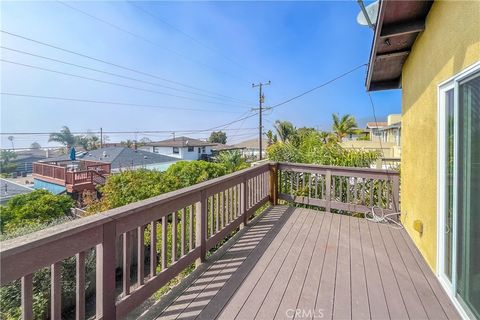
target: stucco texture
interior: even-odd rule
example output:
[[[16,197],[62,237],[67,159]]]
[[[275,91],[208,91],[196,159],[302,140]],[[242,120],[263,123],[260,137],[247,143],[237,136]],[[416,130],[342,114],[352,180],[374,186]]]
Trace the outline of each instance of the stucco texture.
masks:
[[[402,77],[402,139],[401,202],[403,224],[432,269],[436,269],[437,195],[437,97],[438,85],[474,63],[480,60],[480,1],[435,1],[426,19],[426,30],[419,35],[403,68]],[[423,235],[413,229],[414,220],[421,220],[423,227]]]

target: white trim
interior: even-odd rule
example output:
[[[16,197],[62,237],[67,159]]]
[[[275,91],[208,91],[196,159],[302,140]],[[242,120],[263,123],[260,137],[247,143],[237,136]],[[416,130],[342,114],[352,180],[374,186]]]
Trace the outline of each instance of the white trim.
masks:
[[[456,229],[458,217],[457,211],[458,205],[458,196],[457,192],[453,192],[453,206],[454,210],[452,232],[453,230],[452,253],[452,282],[450,282],[444,273],[444,257],[445,241],[444,232],[445,228],[446,194],[446,166],[445,161],[447,152],[446,147],[446,129],[447,125],[446,121],[447,115],[445,102],[445,93],[452,89],[454,89],[454,155],[453,190],[458,190],[458,160],[459,126],[458,122],[459,110],[459,98],[458,91],[460,82],[467,80],[471,77],[477,76],[476,73],[480,71],[480,60],[452,77],[444,81],[438,85],[437,94],[437,241],[436,274],[442,286],[446,291],[455,307],[463,319],[472,319],[470,313],[462,304],[456,296],[457,252],[456,248],[457,244],[457,233]]]

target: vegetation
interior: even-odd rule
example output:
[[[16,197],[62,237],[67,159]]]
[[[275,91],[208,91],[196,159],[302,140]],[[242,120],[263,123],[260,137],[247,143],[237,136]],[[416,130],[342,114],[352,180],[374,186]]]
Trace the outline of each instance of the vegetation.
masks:
[[[283,142],[288,142],[292,139],[296,132],[296,129],[291,122],[287,121],[283,121],[277,120],[274,125],[274,127],[277,133],[278,139]]]
[[[17,166],[15,163],[12,163],[12,160],[16,158],[16,154],[14,151],[6,150],[1,150],[0,153],[0,173],[8,173],[12,172],[16,170]]]
[[[70,213],[70,209],[75,205],[73,201],[68,195],[55,195],[45,190],[37,190],[27,194],[18,195],[9,200],[5,206],[1,206],[1,212],[2,218],[0,222],[0,229],[2,233],[11,233],[20,228],[31,228],[35,229],[36,226],[50,223],[60,218],[63,218]]]
[[[313,128],[302,128],[291,131],[294,126],[290,124],[285,125],[285,122],[277,121],[276,123],[282,124],[281,128],[288,128],[288,138],[279,142],[273,144],[267,148],[267,152],[269,160],[327,165],[362,167],[368,167],[376,160],[380,157],[379,152],[372,151],[352,150],[348,150],[341,147],[338,143],[338,138],[345,132],[346,125],[339,125],[339,132],[333,136],[327,133],[318,131]],[[334,119],[339,118],[334,115]],[[351,119],[344,116],[345,119]],[[351,120],[346,121],[351,123]]]
[[[2,235],[0,240],[5,240],[43,229],[49,226],[65,222],[71,219],[69,216],[70,208],[73,207],[73,200],[69,197],[65,195],[54,195],[44,190],[37,190],[30,193],[16,196],[9,200],[6,205],[0,207],[2,219],[0,223]],[[33,297],[33,306],[35,317],[41,319],[49,318],[47,313],[49,301],[50,275],[49,269],[43,269],[34,274],[33,285],[35,289]],[[5,319],[19,319],[21,315],[20,301],[21,297],[20,281],[18,280],[6,286],[0,288],[0,318]],[[75,260],[72,258],[64,261],[62,265],[62,286],[64,290],[65,303],[73,304],[75,295]],[[92,255],[87,256],[87,268],[93,270],[95,261]],[[86,284],[87,290],[91,291],[90,287],[92,283],[91,278],[88,278]]]
[[[66,148],[70,148],[74,146],[79,146],[86,150],[91,150],[98,149],[101,144],[100,139],[97,135],[90,133],[86,135],[74,135],[67,126],[63,126],[59,132],[51,133],[49,138],[49,142],[58,142]],[[105,135],[104,140],[108,139]]]
[[[164,172],[149,170],[129,170],[109,177],[105,185],[99,188],[102,194],[101,200],[95,202],[87,208],[90,213],[94,213],[107,210],[152,197],[221,176],[227,172],[224,166],[220,164],[201,161],[181,161],[172,165]]]
[[[227,136],[225,132],[219,131],[213,131],[210,136],[208,140],[212,143],[217,143],[226,144],[227,142]]]
[[[338,142],[341,142],[343,138],[344,138],[351,134],[355,134],[359,132],[357,128],[358,126],[354,117],[348,114],[345,115],[340,118],[337,114],[332,114],[333,124],[332,128],[333,130],[334,135],[335,135]]]
[[[40,149],[41,147],[41,145],[37,142],[33,142],[30,146],[31,149]]]
[[[229,150],[227,151],[223,151],[219,153],[215,160],[218,163],[222,164],[226,169],[226,173],[231,173],[245,168],[249,166],[248,165],[243,157],[241,152],[238,150]]]
[[[268,146],[269,146],[277,142],[278,140],[278,139],[277,135],[272,132],[272,130],[268,130],[266,134],[266,135],[268,142]]]

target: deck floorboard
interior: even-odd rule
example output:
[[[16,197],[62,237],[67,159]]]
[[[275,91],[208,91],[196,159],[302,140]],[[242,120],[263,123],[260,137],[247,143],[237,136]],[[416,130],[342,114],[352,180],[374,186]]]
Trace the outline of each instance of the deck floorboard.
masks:
[[[302,208],[276,206],[267,210],[255,224],[250,225],[244,234],[167,306],[160,309],[151,308],[146,314],[151,318],[165,319],[316,319],[459,319],[457,312],[439,283],[405,231],[385,224],[377,224],[363,219]]]

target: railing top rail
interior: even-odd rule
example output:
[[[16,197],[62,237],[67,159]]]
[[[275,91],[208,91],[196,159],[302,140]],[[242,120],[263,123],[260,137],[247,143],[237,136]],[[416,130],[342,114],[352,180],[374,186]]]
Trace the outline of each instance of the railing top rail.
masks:
[[[0,250],[0,254],[2,258],[53,242],[63,238],[108,222],[118,220],[127,216],[176,200],[207,189],[239,177],[264,170],[269,167],[270,162],[262,165],[241,170],[237,172],[203,182],[195,185],[170,192],[154,197],[102,212],[96,214],[92,216],[54,226],[23,236],[2,242]]]
[[[294,163],[283,162],[279,162],[278,165],[280,166],[311,169],[329,170],[333,172],[344,172],[367,173],[371,174],[372,173],[394,175],[399,175],[398,171],[393,170],[379,169],[370,168],[356,167],[333,166],[329,165],[306,164]]]

